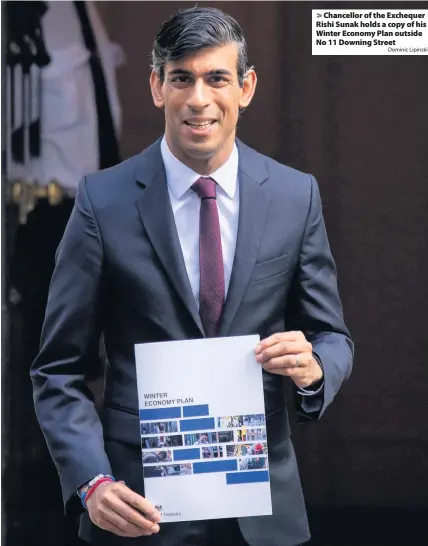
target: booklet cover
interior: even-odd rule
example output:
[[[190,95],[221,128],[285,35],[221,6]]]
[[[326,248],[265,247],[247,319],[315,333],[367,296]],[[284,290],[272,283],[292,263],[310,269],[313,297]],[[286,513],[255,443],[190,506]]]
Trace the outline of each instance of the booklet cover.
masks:
[[[135,346],[145,495],[157,508],[162,515],[161,522],[166,522],[266,515],[272,515],[262,370],[254,355],[254,349],[259,340],[259,336],[243,336],[141,344]]]

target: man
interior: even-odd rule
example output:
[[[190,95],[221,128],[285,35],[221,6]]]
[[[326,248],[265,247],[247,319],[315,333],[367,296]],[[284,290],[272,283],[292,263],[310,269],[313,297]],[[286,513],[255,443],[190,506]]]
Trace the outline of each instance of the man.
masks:
[[[165,451],[159,451],[155,453],[153,452],[143,454],[143,464],[154,463],[161,462],[159,463],[165,462],[168,458],[168,453]],[[151,477],[159,477],[163,475],[163,466],[144,466],[144,475],[146,478]]]
[[[240,470],[246,470],[249,468],[249,464],[251,460],[252,456],[252,451],[251,447],[247,447],[245,453],[245,455],[240,462],[239,467],[240,465]]]
[[[200,445],[207,444],[209,443],[208,439],[208,435],[206,434],[201,434],[198,440],[195,441],[193,445]]]
[[[113,168],[85,178],[80,185],[75,208],[57,256],[39,357],[32,371],[37,412],[62,480],[64,500],[68,510],[76,499],[76,490],[85,495],[90,481],[96,477],[82,522],[81,535],[96,545],[127,545],[129,537],[139,537],[133,544],[214,546],[218,544],[292,546],[309,540],[309,532],[295,456],[289,432],[284,382],[291,379],[295,390],[297,408],[303,420],[319,418],[351,371],[353,346],[344,323],[336,283],[336,274],[326,235],[317,185],[314,178],[282,165],[253,151],[235,138],[239,112],[250,105],[256,86],[256,73],[247,65],[246,46],[242,31],[234,19],[214,8],[195,8],[178,13],[161,26],[153,47],[153,67],[150,82],[154,103],[165,112],[165,136],[142,153]],[[159,517],[151,503],[145,499],[142,475],[134,352],[135,343],[259,333],[262,341],[255,348],[256,359],[263,367],[273,509],[273,516],[176,523],[158,526]],[[107,377],[104,407],[100,420],[86,391],[83,378],[92,365],[87,355],[103,330],[111,369]]]
[[[264,453],[263,445],[259,443],[260,444],[255,444],[252,448],[252,453],[256,455],[263,455]]]

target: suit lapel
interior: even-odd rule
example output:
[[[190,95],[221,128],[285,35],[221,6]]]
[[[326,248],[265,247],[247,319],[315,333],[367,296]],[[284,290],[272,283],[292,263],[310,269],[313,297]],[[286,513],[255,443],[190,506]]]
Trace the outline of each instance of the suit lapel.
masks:
[[[239,154],[239,193],[240,197],[238,229],[237,240],[230,283],[218,335],[222,337],[227,335],[243,297],[256,261],[266,221],[269,204],[269,198],[263,184],[268,175],[265,165],[259,155],[238,140],[237,142]]]
[[[136,179],[145,187],[137,199],[137,205],[142,222],[153,246],[173,286],[197,325],[202,335],[205,335],[201,320],[188,277],[181,249],[169,196],[160,148],[160,139],[140,155],[141,159],[137,168]]]

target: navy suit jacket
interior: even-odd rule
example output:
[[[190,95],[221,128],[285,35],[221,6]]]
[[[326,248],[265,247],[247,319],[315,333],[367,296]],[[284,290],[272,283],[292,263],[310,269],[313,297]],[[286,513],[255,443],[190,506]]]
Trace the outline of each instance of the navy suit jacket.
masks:
[[[100,473],[113,474],[138,492],[144,494],[142,474],[134,348],[135,343],[202,338],[204,331],[187,275],[169,198],[159,140],[145,151],[116,166],[89,176],[81,181],[74,209],[57,253],[39,354],[31,370],[37,415],[60,476],[66,507],[72,502],[78,487]],[[258,334],[263,338],[287,330],[303,330],[324,368],[324,389],[315,404],[319,411],[309,412],[297,397],[301,419],[318,419],[352,371],[353,345],[343,319],[336,278],[336,271],[325,229],[318,186],[313,177],[280,164],[238,142],[240,207],[237,241],[231,279],[218,337]],[[283,376],[263,372],[273,509],[273,516],[243,518],[238,521],[248,544],[291,545],[303,542],[310,537],[294,451],[290,440],[285,383]],[[103,331],[109,364],[103,408],[98,414],[85,380],[94,365],[93,356]],[[84,538],[101,545],[128,544],[127,540],[100,530],[84,514],[81,530]],[[186,524],[163,525],[160,535],[140,539],[139,544],[161,544],[161,536],[186,534]]]

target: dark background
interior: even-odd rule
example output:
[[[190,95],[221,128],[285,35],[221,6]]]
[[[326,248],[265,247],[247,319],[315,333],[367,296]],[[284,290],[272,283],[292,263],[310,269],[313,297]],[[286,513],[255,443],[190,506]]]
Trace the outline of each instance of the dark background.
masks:
[[[240,21],[248,40],[250,63],[255,65],[259,81],[254,101],[240,121],[239,137],[249,145],[279,161],[315,175],[320,185],[329,237],[337,265],[345,317],[356,345],[355,371],[321,421],[292,429],[314,536],[310,546],[426,546],[428,542],[428,355],[428,65],[426,56],[311,56],[311,12],[312,8],[428,9],[428,3],[399,2],[202,2],[225,10]],[[159,24],[179,8],[195,5],[183,2],[97,2],[111,37],[125,48],[128,63],[117,73],[124,116],[122,151],[125,158],[138,152],[163,133],[163,114],[153,106],[148,83],[151,44]],[[16,385],[10,396],[19,396]]]

